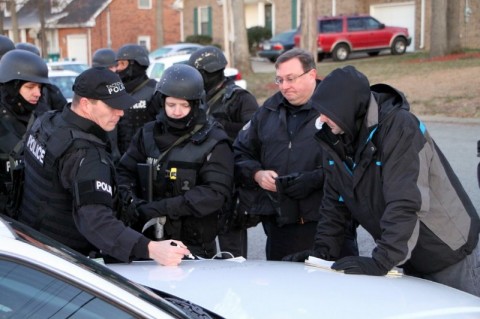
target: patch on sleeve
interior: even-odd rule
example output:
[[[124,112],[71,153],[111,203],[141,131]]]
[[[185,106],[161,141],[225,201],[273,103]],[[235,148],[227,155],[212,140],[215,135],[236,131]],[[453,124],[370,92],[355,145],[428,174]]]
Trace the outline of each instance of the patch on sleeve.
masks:
[[[98,180],[88,180],[74,183],[74,191],[76,203],[77,206],[92,204],[96,204],[105,205],[109,207],[113,207],[113,190],[111,185],[105,182]]]

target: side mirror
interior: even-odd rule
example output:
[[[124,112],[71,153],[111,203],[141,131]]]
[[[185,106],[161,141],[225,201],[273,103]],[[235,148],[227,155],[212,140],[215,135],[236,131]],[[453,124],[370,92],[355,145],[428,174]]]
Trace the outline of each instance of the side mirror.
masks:
[[[383,23],[381,23],[379,27],[379,29],[384,29],[385,28],[385,24]]]

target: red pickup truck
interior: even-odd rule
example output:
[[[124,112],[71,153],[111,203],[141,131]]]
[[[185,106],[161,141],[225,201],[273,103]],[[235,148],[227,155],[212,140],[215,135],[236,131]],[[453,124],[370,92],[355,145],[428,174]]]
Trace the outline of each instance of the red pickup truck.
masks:
[[[397,55],[405,53],[406,49],[411,43],[407,28],[387,26],[369,15],[356,15],[349,16],[322,17],[318,19],[318,35],[317,39],[318,51],[318,60],[321,60],[325,55],[331,55],[334,61],[343,61],[347,60],[351,52],[366,52],[371,56],[376,56],[383,50],[390,49],[393,54]],[[300,42],[301,35],[299,31],[294,38],[296,47],[301,47]]]

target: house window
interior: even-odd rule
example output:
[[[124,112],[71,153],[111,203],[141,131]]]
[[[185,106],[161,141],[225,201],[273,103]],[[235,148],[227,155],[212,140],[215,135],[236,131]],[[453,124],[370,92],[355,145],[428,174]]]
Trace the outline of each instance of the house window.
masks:
[[[138,36],[138,44],[145,47],[149,52],[151,48],[151,40],[150,36]]]
[[[138,8],[141,9],[151,9],[152,7],[152,1],[150,0],[138,0]]]
[[[195,34],[203,35],[207,35],[211,36],[212,34],[212,12],[211,7],[197,7],[199,8],[195,8],[194,12]]]

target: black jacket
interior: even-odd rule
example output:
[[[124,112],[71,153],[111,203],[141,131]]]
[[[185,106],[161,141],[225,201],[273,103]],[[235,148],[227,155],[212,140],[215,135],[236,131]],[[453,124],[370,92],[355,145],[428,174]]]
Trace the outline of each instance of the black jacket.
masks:
[[[287,131],[287,102],[279,91],[266,101],[254,115],[251,121],[244,126],[234,143],[235,165],[236,173],[239,177],[240,183],[246,187],[254,188],[258,186],[254,180],[254,174],[260,170],[273,170],[280,176],[301,172],[309,172],[320,169],[322,165],[322,151],[314,139],[314,134],[318,131],[315,127],[315,122],[318,117],[318,112],[312,108],[310,102],[302,107],[307,114],[292,137]],[[317,221],[319,217],[319,209],[323,193],[322,189],[323,179],[323,173],[320,173],[318,181],[318,189],[305,198],[298,201],[300,217],[305,221]],[[251,209],[251,214],[268,215],[277,214],[273,205],[266,191],[259,189],[260,193]]]
[[[106,133],[95,123],[80,116],[73,112],[68,104],[61,112],[47,112],[36,121],[27,137],[25,156],[25,177],[24,196],[22,204],[22,212],[19,219],[27,224],[84,254],[88,254],[92,246],[103,253],[125,262],[135,258],[148,258],[148,247],[149,240],[126,226],[117,218],[114,210],[117,191],[115,180],[115,169],[106,148]]]

